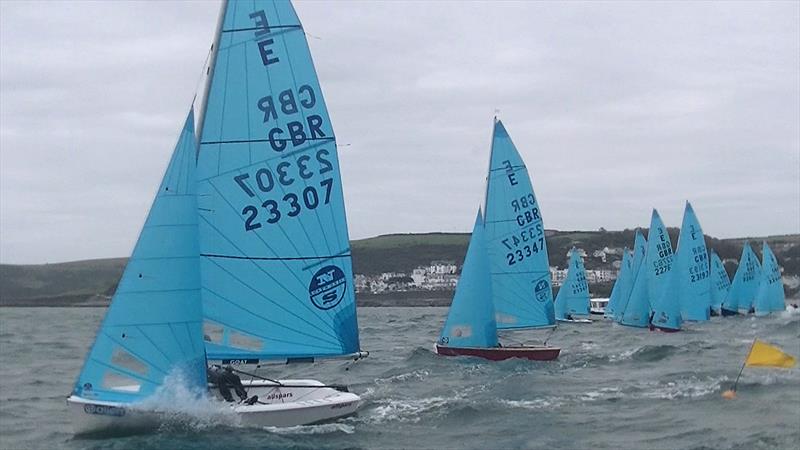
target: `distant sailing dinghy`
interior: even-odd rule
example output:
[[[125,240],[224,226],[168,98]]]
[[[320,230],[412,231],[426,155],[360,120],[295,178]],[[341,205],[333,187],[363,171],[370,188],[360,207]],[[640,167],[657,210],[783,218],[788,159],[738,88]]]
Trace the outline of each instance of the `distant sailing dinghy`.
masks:
[[[652,212],[645,259],[638,272],[627,304],[620,321],[622,325],[645,328],[649,328],[651,315],[655,303],[665,288],[669,273],[672,268],[674,257],[670,239],[666,228],[655,208]]]
[[[761,270],[759,262],[749,243],[745,242],[739,264],[726,299],[722,305],[722,315],[727,316],[739,314],[747,314],[751,312],[752,305],[759,286],[761,274]]]
[[[483,243],[477,242],[476,247],[484,246],[488,255],[488,270],[481,270],[489,275],[491,303],[495,317],[482,317],[481,330],[494,326],[499,329],[553,328],[555,321],[550,276],[544,230],[541,214],[526,167],[503,125],[499,120],[495,120],[493,134],[483,222]],[[507,346],[490,349],[483,347],[459,347],[451,340],[446,328],[436,346],[436,352],[441,355],[452,356],[475,356],[496,360],[516,357],[534,360],[554,360],[560,352],[559,348],[545,345],[525,346]],[[485,275],[468,275],[478,270],[470,268],[468,273],[463,273],[455,296],[473,297],[461,283],[465,277],[485,277]],[[469,305],[474,301],[454,300],[454,304]],[[486,295],[488,291],[481,289],[482,295]],[[464,283],[471,283],[468,278]],[[461,329],[456,327],[454,333]]]
[[[574,246],[570,252],[567,276],[559,290],[554,305],[556,320],[561,322],[578,323],[592,323],[589,318],[590,312],[590,299],[586,277],[586,273],[582,258]]]
[[[711,267],[711,316],[717,316],[721,315],[722,304],[726,297],[730,289],[731,283],[727,272],[720,258],[713,249],[710,253]]]
[[[605,319],[615,319],[617,310],[619,308],[623,298],[629,295],[631,284],[632,272],[632,253],[626,246],[623,250],[623,256],[618,274],[603,314]]]
[[[761,274],[758,288],[756,292],[754,303],[754,308],[756,316],[766,316],[773,312],[780,312],[785,311],[786,307],[785,302],[785,294],[781,277],[780,268],[773,253],[764,240],[762,247],[762,259]]]

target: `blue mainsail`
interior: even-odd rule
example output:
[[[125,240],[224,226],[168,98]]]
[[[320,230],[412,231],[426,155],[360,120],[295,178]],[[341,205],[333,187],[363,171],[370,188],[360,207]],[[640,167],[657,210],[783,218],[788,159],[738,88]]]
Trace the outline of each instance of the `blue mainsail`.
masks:
[[[739,312],[745,314],[749,313],[757,290],[760,279],[760,265],[756,256],[748,242],[745,242],[739,264],[733,280],[727,297],[722,306],[723,312],[727,311],[730,314]]]
[[[673,270],[677,270],[678,286],[678,296],[682,318],[691,321],[705,321],[710,319],[711,299],[711,281],[709,260],[703,232],[691,205],[687,200],[677,247],[675,261],[675,266]]]
[[[281,359],[325,357],[359,353],[359,343],[351,257],[335,137],[301,23],[289,1],[257,0],[225,3],[207,95],[207,105],[201,126],[198,164],[202,297],[208,359]]]
[[[438,342],[442,345],[458,347],[478,347],[487,348],[496,347],[498,343],[494,307],[491,294],[491,281],[488,257],[485,240],[483,219],[479,209],[476,219],[461,274],[449,312]]]
[[[619,310],[617,317],[617,321],[621,324],[629,326],[643,327],[647,327],[649,323],[649,312],[650,310],[647,293],[647,268],[646,264],[648,243],[639,230],[637,230],[634,247],[634,256],[632,266],[632,277],[630,293]]]
[[[711,250],[711,308],[718,314],[721,312],[722,304],[727,296],[731,285],[729,277],[720,258],[714,250]]]
[[[605,310],[604,317],[611,319],[615,318],[617,310],[622,302],[621,298],[626,298],[630,294],[630,290],[632,286],[631,278],[633,277],[632,270],[632,254],[626,246],[623,251],[623,256],[618,274],[615,282],[607,305]]]
[[[785,294],[781,277],[780,268],[774,254],[764,240],[762,247],[762,262],[759,286],[756,292],[754,303],[755,314],[758,316],[764,316],[774,312],[780,312],[785,310]]]
[[[205,389],[205,356],[202,339],[197,222],[197,205],[195,191],[195,145],[193,112],[190,111],[149,213],[95,340],[74,387],[73,394],[89,399],[129,403],[144,399],[154,393],[168,375],[173,375],[189,387]]]
[[[493,135],[485,205],[485,228],[492,279],[492,292],[498,329],[547,327],[555,324],[554,310],[544,229],[540,208],[533,190],[528,170],[501,121],[495,120]]]
[[[585,269],[582,258],[574,246],[570,252],[567,276],[558,292],[555,302],[555,312],[556,318],[564,320],[578,316],[588,316],[590,313],[589,305],[590,299]]]

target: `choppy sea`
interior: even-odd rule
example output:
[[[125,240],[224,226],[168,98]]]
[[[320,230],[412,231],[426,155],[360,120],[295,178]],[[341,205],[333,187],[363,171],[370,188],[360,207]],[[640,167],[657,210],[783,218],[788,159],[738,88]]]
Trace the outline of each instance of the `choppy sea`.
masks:
[[[426,448],[667,449],[800,449],[800,367],[785,369],[746,368],[735,400],[724,400],[721,395],[733,382],[754,337],[782,346],[785,351],[800,356],[800,315],[784,313],[767,318],[742,317],[714,318],[707,324],[688,324],[685,332],[672,334],[654,333],[603,322],[560,325],[549,338],[549,343],[563,347],[560,358],[552,362],[507,361],[498,363],[468,358],[447,358],[434,355],[431,348],[446,315],[447,308],[360,308],[359,315],[362,348],[371,351],[370,357],[357,362],[334,362],[270,367],[265,374],[277,377],[311,377],[332,383],[346,383],[365,400],[358,414],[333,423],[281,429],[248,429],[206,413],[208,407],[187,399],[185,407],[196,418],[144,435],[96,439],[76,438],[72,436],[65,400],[106,309],[100,308],[0,308],[0,449],[90,448],[95,449],[154,448],[174,449],[239,448]],[[548,332],[520,332],[505,336],[505,343],[543,340]]]

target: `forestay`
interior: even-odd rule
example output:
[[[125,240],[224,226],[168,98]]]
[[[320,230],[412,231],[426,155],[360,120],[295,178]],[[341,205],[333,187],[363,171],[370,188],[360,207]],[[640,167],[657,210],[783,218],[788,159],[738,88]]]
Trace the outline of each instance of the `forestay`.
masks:
[[[438,342],[443,346],[492,348],[497,346],[496,322],[494,316],[494,306],[492,302],[490,271],[484,233],[483,218],[479,210],[474,226],[461,274],[449,312]]]
[[[748,242],[745,242],[739,264],[726,299],[721,308],[730,313],[735,313],[739,312],[745,314],[749,313],[751,307],[760,281],[760,265],[756,256]]]
[[[723,302],[727,296],[731,285],[729,277],[720,258],[715,251],[711,250],[711,296],[712,310],[719,314],[723,303]]]
[[[359,344],[350,249],[335,137],[302,27],[291,4],[284,1],[229,1],[224,9],[202,127],[198,163],[202,290],[208,358],[227,360],[314,358],[358,353]]]
[[[588,316],[590,313],[589,307],[590,297],[586,277],[586,273],[582,258],[575,247],[570,250],[567,276],[559,290],[555,302],[555,314],[557,319],[567,319],[576,316]]]
[[[492,296],[496,314],[498,329],[546,327],[554,325],[555,320],[548,259],[542,215],[525,164],[500,120],[496,120],[494,125],[485,206],[485,226],[492,281]]]
[[[764,240],[762,247],[762,264],[760,276],[759,286],[756,292],[754,303],[755,314],[758,316],[764,316],[774,312],[780,312],[785,310],[785,294],[781,277],[780,268],[774,254]]]
[[[195,145],[193,113],[190,112],[148,215],[101,326],[74,387],[73,394],[86,399],[130,403],[152,395],[169,374],[186,387],[205,388],[205,351],[202,344],[197,225],[197,207],[195,191]]]

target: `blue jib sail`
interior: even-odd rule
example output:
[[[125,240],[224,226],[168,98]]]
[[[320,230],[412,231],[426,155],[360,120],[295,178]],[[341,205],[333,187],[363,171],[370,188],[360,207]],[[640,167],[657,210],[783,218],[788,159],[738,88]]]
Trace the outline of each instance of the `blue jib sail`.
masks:
[[[547,327],[555,324],[554,309],[544,228],[540,209],[525,164],[500,120],[495,120],[493,135],[485,205],[485,218],[486,236],[492,279],[492,293],[498,329]]]
[[[640,230],[636,230],[633,253],[633,258],[631,266],[630,288],[626,291],[626,295],[621,297],[619,307],[617,308],[616,321],[622,324],[634,326],[646,326],[645,319],[642,319],[642,315],[646,317],[649,312],[649,307],[646,294],[647,282],[643,268],[646,258],[647,246],[647,242]]]
[[[754,303],[755,314],[758,316],[764,316],[774,312],[780,312],[785,310],[785,294],[781,277],[780,268],[774,254],[764,240],[762,247],[762,262],[759,286],[756,292]]]
[[[715,251],[711,250],[711,307],[717,314],[721,313],[722,304],[727,296],[731,285],[729,277],[720,258]]]
[[[632,254],[626,246],[623,250],[623,256],[618,274],[616,279],[607,305],[604,314],[604,318],[614,319],[623,299],[621,298],[626,298],[630,293],[630,288],[632,287],[631,278],[633,277],[632,272]]]
[[[573,247],[569,254],[568,271],[567,276],[559,290],[555,302],[555,314],[557,319],[564,319],[579,318],[575,316],[587,317],[590,313],[589,306],[590,299],[585,268],[581,257],[577,250]]]
[[[359,343],[351,256],[335,137],[302,27],[289,1],[229,1],[224,9],[200,139],[198,170],[199,219],[204,330],[209,359],[272,359],[311,358],[358,353]]]
[[[438,341],[440,345],[458,347],[476,347],[487,348],[496,347],[498,343],[494,309],[491,294],[491,281],[488,257],[485,240],[483,219],[480,210],[477,215],[461,274],[447,318]]]
[[[677,270],[678,286],[678,296],[682,319],[690,321],[704,321],[709,320],[711,307],[711,282],[709,258],[702,229],[690,203],[687,200],[676,252],[675,266],[673,270]]]
[[[169,374],[190,388],[205,389],[205,355],[202,340],[197,223],[197,207],[195,191],[195,145],[193,112],[190,112],[140,235],[73,390],[73,394],[88,399],[130,403],[152,395]]]
[[[733,280],[727,297],[722,306],[723,312],[749,314],[760,280],[760,265],[756,256],[748,242],[745,242],[739,264]]]

